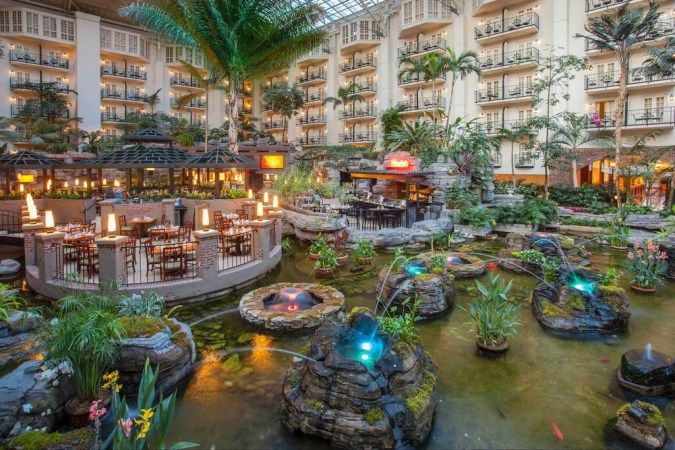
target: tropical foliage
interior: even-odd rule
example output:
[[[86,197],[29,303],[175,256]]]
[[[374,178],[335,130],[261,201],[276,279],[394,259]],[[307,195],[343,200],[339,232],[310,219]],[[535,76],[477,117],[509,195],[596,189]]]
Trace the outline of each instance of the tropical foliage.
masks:
[[[668,268],[667,258],[667,254],[659,249],[652,240],[647,240],[641,245],[636,243],[634,246],[634,251],[628,251],[627,258],[625,265],[626,269],[632,274],[633,278],[632,282],[636,285],[643,288],[655,288],[657,284],[661,283],[662,279]]]

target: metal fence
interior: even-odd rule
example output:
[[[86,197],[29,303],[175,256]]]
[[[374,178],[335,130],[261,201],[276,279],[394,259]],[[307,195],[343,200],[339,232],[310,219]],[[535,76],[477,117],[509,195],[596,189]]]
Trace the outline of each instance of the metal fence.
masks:
[[[372,231],[379,230],[383,228],[393,228],[405,226],[405,209],[399,209],[369,208],[354,206],[344,211],[347,218],[349,227],[364,231]]]
[[[65,284],[70,282],[75,283],[91,284],[98,285],[99,281],[98,251],[95,246],[85,244],[79,245],[63,243],[65,244],[53,244],[56,248],[56,271],[53,279],[60,280]]]
[[[0,210],[0,234],[5,234],[16,233],[21,232],[22,228],[21,218],[19,213],[15,211],[7,210]]]
[[[127,285],[136,285],[194,278],[197,276],[196,271],[197,263],[196,259],[197,241],[185,241],[173,242],[153,241],[149,239],[144,241],[131,240],[123,246],[124,264],[127,271]]]
[[[222,232],[219,236],[218,272],[222,272],[229,269],[246,264],[254,260],[253,249],[253,236],[255,229],[241,233],[232,232],[234,233]]]

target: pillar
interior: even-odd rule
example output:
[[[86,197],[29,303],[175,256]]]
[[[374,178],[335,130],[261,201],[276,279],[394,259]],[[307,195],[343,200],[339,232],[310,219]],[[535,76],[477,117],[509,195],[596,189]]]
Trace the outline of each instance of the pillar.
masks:
[[[35,234],[43,232],[45,230],[44,223],[38,222],[33,224],[29,223],[24,223],[22,226],[22,231],[24,235],[24,243],[25,267],[35,265],[36,261],[35,238]]]
[[[194,232],[194,236],[197,243],[196,256],[196,275],[204,280],[215,279],[218,275],[218,261],[219,255],[218,240],[219,234],[215,229],[210,229],[205,231],[199,230]]]
[[[39,232],[34,235],[35,240],[36,260],[35,264],[38,269],[38,277],[40,281],[44,283],[48,282],[54,278],[59,268],[59,259],[65,235],[61,232]]]
[[[127,271],[124,260],[124,250],[121,246],[130,239],[126,236],[117,236],[115,237],[102,237],[95,240],[99,254],[99,285],[101,290],[105,291],[110,288],[110,283],[115,282],[119,287],[127,284]]]
[[[174,179],[175,175],[173,167],[168,169],[169,189],[169,193],[173,195],[175,192],[175,181]]]
[[[268,219],[273,222],[270,233],[275,239],[270,239],[271,243],[270,244],[271,249],[280,244],[282,239],[282,230],[281,226],[283,213],[281,210],[268,210],[267,215]]]
[[[75,15],[76,27],[75,25],[77,46],[74,51],[74,58],[70,57],[70,62],[75,65],[76,77],[76,85],[75,90],[81,93],[98,93],[100,89],[100,71],[97,63],[94,71],[91,63],[100,61],[100,17],[76,11]],[[76,97],[77,103],[77,116],[83,119],[78,126],[80,129],[91,132],[101,129],[101,102],[100,95],[80,95]]]
[[[255,259],[259,259],[264,260],[268,259],[271,250],[270,241],[270,232],[273,225],[272,221],[268,220],[249,220],[248,225],[253,229],[252,258]]]

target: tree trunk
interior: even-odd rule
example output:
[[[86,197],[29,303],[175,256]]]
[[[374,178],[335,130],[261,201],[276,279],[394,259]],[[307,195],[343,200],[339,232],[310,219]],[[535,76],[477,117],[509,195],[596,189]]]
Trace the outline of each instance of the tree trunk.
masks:
[[[236,92],[234,92],[234,84],[232,87],[232,91],[230,95],[230,102],[228,110],[229,119],[228,136],[228,147],[230,152],[237,154],[238,152],[238,144],[237,142],[239,125],[238,110],[238,96]]]
[[[446,127],[446,133],[449,126],[450,119],[451,107],[453,102],[455,85],[456,81],[456,76],[453,72],[452,78],[450,95],[449,96],[449,101],[446,118],[446,124],[445,129]]]
[[[516,184],[515,166],[514,161],[514,143],[515,142],[511,141],[511,163],[512,181],[512,185],[515,192]]]
[[[205,129],[204,138],[205,142],[204,145],[204,149],[205,153],[208,152],[209,124],[209,110],[208,112],[209,104],[209,94],[207,89],[206,93],[205,112]]]
[[[619,182],[619,170],[621,159],[622,136],[623,126],[625,118],[625,104],[627,92],[627,81],[628,73],[627,62],[621,65],[620,73],[618,102],[615,117],[615,131],[614,135],[615,141],[615,157],[614,182],[617,200],[617,206],[621,207],[622,203]]]
[[[572,161],[572,171],[573,185],[575,188],[580,186],[579,185],[578,180],[576,172],[577,172],[577,165],[576,158],[573,158]]]

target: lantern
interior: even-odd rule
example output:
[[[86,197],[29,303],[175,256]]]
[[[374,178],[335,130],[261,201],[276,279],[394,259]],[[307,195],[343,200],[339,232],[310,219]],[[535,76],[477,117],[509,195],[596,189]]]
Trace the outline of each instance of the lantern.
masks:
[[[208,231],[209,229],[209,213],[208,208],[203,208],[202,211],[202,215],[201,219],[202,225],[202,231]]]
[[[48,179],[47,184],[47,190],[51,190],[52,188],[52,180],[50,179]]]
[[[19,184],[19,192],[22,194],[23,193],[25,189],[23,184]]]
[[[261,219],[262,221],[264,213],[263,204],[262,202],[258,202],[257,205],[257,215],[260,221]]]
[[[274,208],[278,208],[279,206],[278,196],[274,194],[273,199],[272,205]]]
[[[269,202],[269,195],[267,191],[266,190],[263,194],[263,203],[268,204]]]
[[[45,228],[49,230],[50,232],[54,230],[55,226],[53,212],[52,210],[46,210],[45,213]]]
[[[38,219],[37,213],[37,209],[35,205],[36,204],[30,204],[29,206],[28,204],[29,219],[31,224],[33,224],[37,222],[37,217]]]
[[[115,234],[117,230],[117,222],[115,213],[109,213],[108,216],[107,222],[107,226],[108,238],[112,238],[116,237]]]

